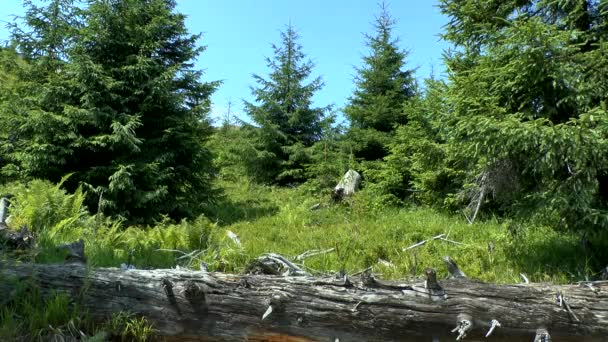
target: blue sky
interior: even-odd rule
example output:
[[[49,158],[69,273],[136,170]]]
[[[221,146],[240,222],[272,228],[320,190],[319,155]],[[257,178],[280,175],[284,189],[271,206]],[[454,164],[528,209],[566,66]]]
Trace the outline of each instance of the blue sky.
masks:
[[[314,103],[321,106],[332,104],[338,109],[344,106],[353,89],[354,66],[359,66],[363,55],[367,54],[363,33],[372,33],[372,24],[379,5],[376,0],[178,0],[178,11],[187,15],[187,26],[192,33],[203,33],[201,44],[207,46],[207,50],[198,58],[197,67],[206,71],[204,80],[224,80],[223,84],[213,96],[213,118],[222,117],[226,111],[228,100],[232,101],[232,112],[246,119],[242,111],[242,99],[252,100],[249,87],[254,84],[251,75],[255,73],[264,76],[268,73],[263,57],[272,55],[271,43],[279,43],[279,33],[290,21],[299,32],[304,51],[316,65],[312,76],[321,76],[326,85],[315,97]],[[432,69],[439,77],[444,70],[441,58],[442,51],[448,47],[448,43],[439,40],[439,35],[447,19],[440,14],[436,1],[412,0],[393,0],[388,2],[390,13],[398,22],[393,32],[400,38],[401,47],[410,51],[407,63],[408,68],[417,68],[416,76],[420,79],[428,77]],[[0,18],[0,41],[9,36],[4,24],[12,19],[11,14],[23,14],[21,0],[2,0]]]

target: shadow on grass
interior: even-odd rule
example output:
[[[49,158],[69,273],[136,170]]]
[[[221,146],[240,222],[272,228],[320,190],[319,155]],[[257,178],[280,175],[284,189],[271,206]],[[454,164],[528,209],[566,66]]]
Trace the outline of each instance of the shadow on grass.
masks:
[[[271,203],[271,201],[265,199],[233,200],[227,198],[223,198],[211,209],[209,217],[213,220],[218,222],[220,226],[230,225],[242,221],[248,221],[255,220],[262,217],[274,215],[279,211],[279,207]]]
[[[590,253],[586,253],[581,246],[580,240],[573,236],[568,236],[553,234],[540,238],[538,236],[530,237],[523,237],[516,239],[506,252],[521,271],[529,277],[531,282],[542,282],[546,281],[562,283],[579,281],[594,278],[595,263]]]

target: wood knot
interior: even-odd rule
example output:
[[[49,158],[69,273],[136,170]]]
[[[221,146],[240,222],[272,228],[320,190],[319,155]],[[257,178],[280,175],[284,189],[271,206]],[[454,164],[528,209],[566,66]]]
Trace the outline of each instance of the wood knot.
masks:
[[[289,294],[277,291],[273,295],[268,298],[265,303],[267,308],[262,317],[263,321],[265,319],[274,312],[283,312],[291,296]]]
[[[162,278],[161,283],[161,285],[170,302],[173,303],[175,302],[175,295],[173,291],[173,286],[172,282],[168,279],[166,278]]]
[[[285,305],[289,298],[288,294],[281,292],[275,292],[267,301],[267,305],[271,305],[276,309],[274,310],[279,309],[283,307]]]
[[[238,285],[239,288],[251,288],[251,285],[246,278],[241,278]]]
[[[162,286],[165,291],[168,292],[172,292],[173,285],[169,279],[167,278],[162,278],[161,281]]]
[[[162,278],[161,281],[161,286],[165,293],[169,302],[176,310],[179,316],[181,314],[173,288],[173,283],[167,278]]]
[[[187,280],[184,284],[184,295],[187,300],[193,305],[200,305],[205,303],[205,294],[201,287],[191,280]]]

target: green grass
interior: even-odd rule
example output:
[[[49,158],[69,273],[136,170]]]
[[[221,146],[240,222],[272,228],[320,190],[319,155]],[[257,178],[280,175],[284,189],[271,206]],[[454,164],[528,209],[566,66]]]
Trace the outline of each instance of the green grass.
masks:
[[[11,226],[17,229],[25,225],[36,234],[37,246],[28,253],[10,256],[24,261],[45,262],[61,262],[66,255],[57,245],[84,239],[88,264],[94,267],[118,267],[123,263],[130,263],[139,268],[167,268],[179,265],[198,269],[201,262],[206,262],[212,271],[242,272],[250,262],[262,254],[272,252],[291,258],[310,250],[334,248],[333,252],[306,258],[302,265],[313,273],[354,272],[370,267],[384,279],[419,278],[426,267],[434,267],[442,278],[448,273],[442,262],[442,256],[451,256],[470,278],[499,283],[520,283],[522,272],[533,282],[567,283],[592,277],[592,270],[576,234],[557,232],[549,227],[532,225],[516,221],[492,219],[470,225],[463,218],[446,214],[427,208],[393,208],[379,206],[371,194],[364,191],[342,204],[330,203],[326,197],[309,195],[304,187],[296,189],[263,186],[245,182],[218,182],[218,186],[224,189],[224,196],[211,211],[209,215],[190,222],[172,223],[166,220],[152,227],[126,227],[119,221],[88,214],[82,205],[83,193],[66,194],[58,186],[35,180],[26,186],[18,185],[0,191],[16,194],[16,200],[11,210]],[[154,329],[143,319],[122,312],[101,327],[93,327],[64,295],[59,294],[43,299],[34,289],[26,287],[28,293],[0,308],[0,340],[42,340],[58,336],[70,336],[84,330],[90,337],[101,333],[125,340],[146,340]],[[442,233],[459,245],[437,239],[405,252],[404,248]],[[240,246],[228,237],[227,230],[236,233],[240,239]],[[309,210],[316,203],[322,203],[320,210]],[[488,248],[490,242],[495,246],[491,254]]]
[[[153,326],[143,317],[138,317],[132,314],[124,312],[115,313],[105,323],[96,325],[88,315],[80,309],[77,303],[65,293],[56,292],[49,295],[42,295],[32,281],[18,281],[14,279],[1,279],[0,286],[9,286],[13,290],[8,298],[0,298],[0,341],[76,341],[81,340],[92,341],[150,341],[154,335]]]
[[[13,290],[8,298],[2,298],[0,309],[0,339],[4,341],[20,341],[24,340],[45,341],[59,341],[66,338],[71,339],[81,337],[80,331],[92,328],[91,322],[86,315],[82,314],[66,294],[54,293],[44,297],[30,281],[20,282],[13,279],[1,279],[0,286],[10,286]]]
[[[28,257],[35,262],[56,262],[64,260],[65,252],[55,247],[84,238],[88,263],[95,267],[118,267],[123,263],[130,263],[139,268],[199,267],[200,262],[205,262],[215,271],[240,272],[254,259],[264,253],[272,252],[294,257],[308,250],[334,248],[334,252],[309,258],[304,261],[307,268],[321,272],[336,272],[342,270],[352,273],[371,266],[385,278],[406,278],[420,275],[426,267],[435,267],[440,275],[447,276],[441,257],[449,254],[469,276],[481,280],[502,283],[520,282],[522,272],[532,281],[571,282],[592,275],[576,234],[555,231],[549,227],[527,225],[521,222],[488,220],[470,225],[463,218],[442,213],[426,208],[383,208],[376,205],[370,195],[363,192],[341,204],[332,204],[326,198],[308,195],[303,189],[268,187],[245,182],[218,182],[225,193],[209,216],[179,223],[159,222],[155,227],[123,227],[121,222],[87,214],[82,205],[82,193],[66,194],[58,187],[36,180],[26,187],[20,185],[9,190],[18,198],[12,210],[11,225],[16,228],[24,224],[37,234],[38,247]],[[407,251],[402,248],[443,233],[460,245],[437,240]],[[242,245],[238,247],[227,235],[228,230],[238,234]],[[322,202],[321,209],[312,211],[309,207]],[[193,251],[198,251],[191,258],[182,256]],[[379,263],[379,259],[390,262],[390,267]],[[488,247],[491,242],[495,247],[491,254]]]
[[[305,260],[305,267],[324,272],[335,272],[341,270],[352,273],[371,266],[385,278],[406,278],[420,276],[426,267],[435,267],[443,277],[448,275],[442,263],[442,257],[448,255],[454,259],[468,276],[481,280],[502,283],[521,283],[520,273],[524,273],[531,281],[545,281],[561,283],[584,279],[591,271],[582,255],[576,235],[556,232],[549,227],[524,225],[506,221],[491,220],[470,225],[462,218],[444,214],[428,208],[393,208],[377,209],[363,193],[344,204],[332,204],[325,202],[321,210],[310,211],[310,207],[321,200],[309,196],[298,190],[225,183],[224,187],[229,197],[239,202],[254,201],[258,205],[268,208],[277,208],[276,212],[266,215],[254,215],[238,220],[224,220],[231,223],[217,226],[215,241],[224,241],[220,252],[221,261],[207,260],[223,271],[234,272],[242,271],[247,261],[264,253],[273,252],[293,257],[308,250],[335,248],[335,252],[312,257]],[[407,251],[402,248],[443,233],[463,245],[437,240]],[[242,245],[242,249],[220,237],[229,229],[239,235]],[[388,266],[378,263],[380,258],[395,266]],[[491,254],[488,247],[490,242],[495,246]],[[218,222],[222,222],[223,217],[217,217]]]

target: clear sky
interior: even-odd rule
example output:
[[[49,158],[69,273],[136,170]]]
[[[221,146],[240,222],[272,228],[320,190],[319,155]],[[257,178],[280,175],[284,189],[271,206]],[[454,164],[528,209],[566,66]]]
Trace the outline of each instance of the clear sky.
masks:
[[[315,104],[322,106],[332,103],[336,109],[344,106],[353,89],[354,67],[360,65],[362,56],[367,54],[363,33],[372,33],[372,23],[378,11],[378,2],[374,0],[178,0],[178,11],[187,15],[187,26],[192,33],[203,33],[201,44],[207,46],[207,50],[198,58],[197,67],[206,71],[204,80],[224,80],[223,84],[213,96],[213,118],[224,116],[229,99],[233,103],[232,112],[246,119],[242,111],[242,99],[252,100],[249,87],[253,84],[252,74],[268,75],[264,57],[272,55],[271,43],[279,43],[279,33],[290,21],[299,32],[304,52],[316,65],[312,76],[321,76],[326,85],[315,97]],[[429,76],[432,69],[438,77],[444,72],[441,54],[449,45],[438,38],[447,19],[440,14],[436,1],[424,0],[393,0],[388,2],[390,14],[398,21],[394,32],[400,39],[401,48],[411,51],[407,61],[408,68],[417,68],[416,76],[421,80]],[[12,14],[23,14],[22,0],[0,0],[0,40],[4,40],[9,36],[4,24],[12,19]]]

